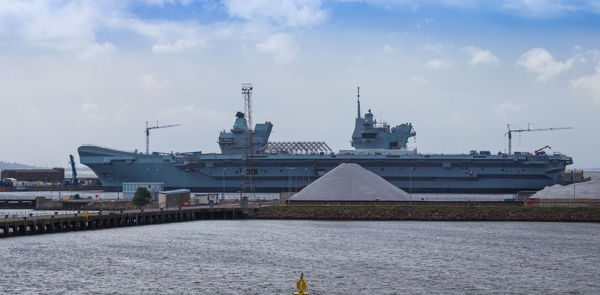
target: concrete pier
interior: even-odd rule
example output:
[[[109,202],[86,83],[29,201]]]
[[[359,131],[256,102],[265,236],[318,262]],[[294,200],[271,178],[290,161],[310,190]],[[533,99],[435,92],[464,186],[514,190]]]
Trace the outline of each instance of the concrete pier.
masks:
[[[4,199],[0,200],[0,209],[34,209],[36,205],[36,201],[35,200],[27,199]]]
[[[181,208],[132,210],[122,211],[101,211],[94,213],[83,213],[64,215],[36,216],[16,218],[8,218],[0,219],[0,238],[41,234],[63,232],[88,230],[103,229],[119,227],[136,226],[167,223],[211,219],[238,219],[243,218],[248,214],[252,214],[254,209],[250,208],[230,207],[183,207]]]

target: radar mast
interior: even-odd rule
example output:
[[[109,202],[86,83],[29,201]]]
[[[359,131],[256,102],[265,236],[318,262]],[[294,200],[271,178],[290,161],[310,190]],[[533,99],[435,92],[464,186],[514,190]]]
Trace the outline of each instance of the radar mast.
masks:
[[[244,110],[248,119],[248,120],[247,124],[250,131],[254,130],[252,115],[252,93],[253,87],[251,83],[243,83],[242,86],[242,93],[244,100]]]
[[[358,85],[357,90],[357,118],[360,118],[361,117],[360,104],[360,88]]]

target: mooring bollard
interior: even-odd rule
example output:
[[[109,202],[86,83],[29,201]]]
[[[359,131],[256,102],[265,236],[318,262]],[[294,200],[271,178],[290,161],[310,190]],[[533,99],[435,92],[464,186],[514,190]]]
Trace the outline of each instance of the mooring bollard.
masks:
[[[303,273],[302,271],[300,279],[297,280],[297,284],[296,287],[298,290],[298,292],[294,292],[294,295],[308,295],[308,293],[305,293],[304,290],[306,290],[306,283],[304,279],[303,278]]]

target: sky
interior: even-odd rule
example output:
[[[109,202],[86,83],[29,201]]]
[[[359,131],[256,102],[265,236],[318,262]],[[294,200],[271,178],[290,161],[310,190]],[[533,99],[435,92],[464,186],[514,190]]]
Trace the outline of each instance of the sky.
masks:
[[[274,125],[270,141],[326,141],[334,151],[348,149],[356,115],[356,86],[361,86],[361,110],[371,109],[379,121],[395,125],[411,121],[418,135],[408,144],[422,153],[467,153],[471,150],[506,151],[508,123],[514,128],[574,127],[568,130],[521,133],[513,137],[513,150],[530,152],[546,145],[575,159],[572,168],[599,168],[600,160],[600,1],[522,0],[481,1],[477,0],[332,0],[225,0],[221,1],[167,0],[1,0],[0,6],[0,160],[47,167],[68,166],[68,156],[84,143],[131,151],[145,149],[145,121],[182,126],[151,131],[150,150],[165,152],[218,152],[218,132],[232,127],[236,112],[243,109],[240,83],[253,83],[253,122],[271,121]]]

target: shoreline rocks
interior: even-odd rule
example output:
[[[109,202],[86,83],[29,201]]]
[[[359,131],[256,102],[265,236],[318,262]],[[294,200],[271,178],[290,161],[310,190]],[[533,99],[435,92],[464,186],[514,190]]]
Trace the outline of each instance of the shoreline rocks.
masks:
[[[334,205],[296,205],[294,206],[277,206],[258,208],[255,213],[247,218],[260,219],[297,219],[320,220],[377,220],[450,221],[535,221],[558,222],[600,222],[600,208],[596,207],[569,208],[563,207],[515,207],[493,206],[420,206],[410,207],[406,205],[394,205],[390,206],[374,205],[340,206]]]

